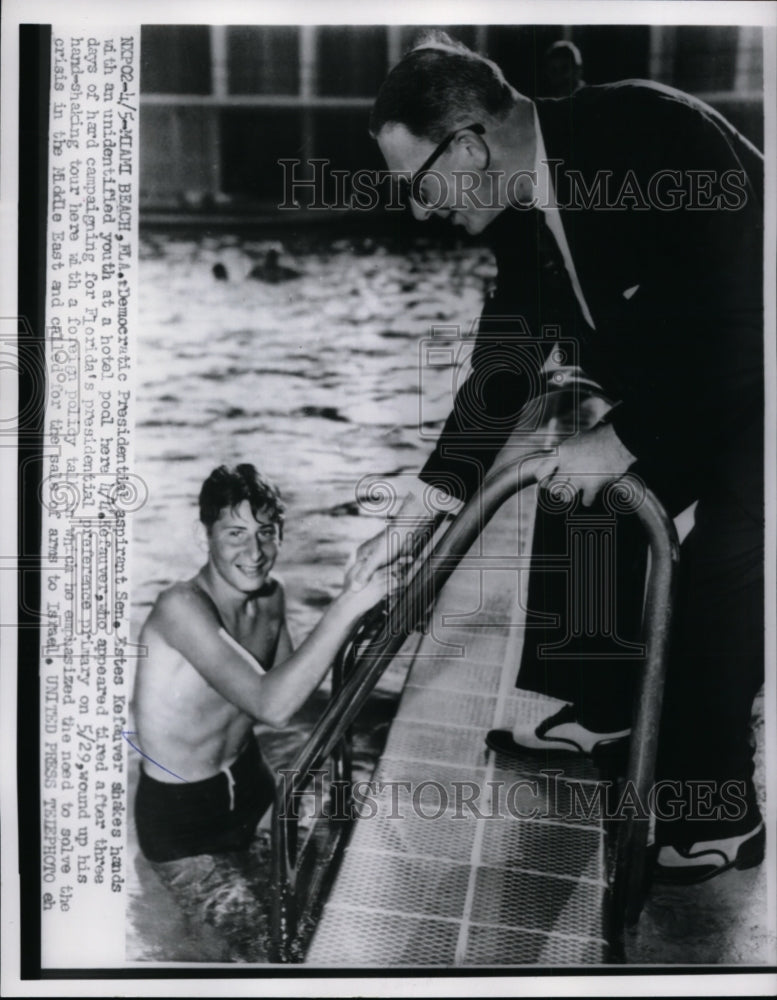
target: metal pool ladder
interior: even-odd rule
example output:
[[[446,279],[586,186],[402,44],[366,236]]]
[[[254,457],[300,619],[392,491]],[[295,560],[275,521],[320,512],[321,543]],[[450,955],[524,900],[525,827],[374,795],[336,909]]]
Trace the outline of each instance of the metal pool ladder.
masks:
[[[353,826],[350,727],[383,673],[414,631],[423,626],[444,584],[498,509],[512,496],[537,482],[525,466],[530,455],[487,477],[481,489],[451,521],[445,533],[423,540],[415,570],[406,585],[363,618],[339,653],[334,668],[333,693],[326,710],[296,760],[278,779],[273,817],[273,959],[279,962],[306,961],[305,949],[335,879]],[[623,511],[636,514],[645,529],[651,554],[643,618],[643,639],[646,651],[637,688],[626,778],[641,803],[647,801],[654,776],[665,667],[679,550],[675,527],[654,495],[628,475],[607,486]],[[607,865],[607,884],[601,894],[603,951],[562,950],[559,954],[587,955],[590,962],[624,960],[624,928],[636,926],[646,893],[646,861],[650,818],[634,814],[618,822],[616,842]],[[298,802],[326,775],[329,807],[310,829],[299,825]],[[481,964],[520,964],[527,959],[487,956]],[[361,964],[385,964],[365,947]],[[458,949],[455,957],[464,964],[477,964],[477,957],[468,960]],[[382,876],[376,864],[370,875],[377,888]],[[321,964],[322,946],[306,959]],[[437,923],[445,940],[448,929],[443,916]],[[580,838],[585,831],[551,831]],[[359,934],[360,918],[356,914],[356,929],[341,932]],[[412,923],[400,916],[393,926]],[[565,928],[549,932],[563,939]],[[490,941],[500,939],[494,926]],[[488,913],[481,924],[488,933]],[[567,927],[572,940],[577,935]]]

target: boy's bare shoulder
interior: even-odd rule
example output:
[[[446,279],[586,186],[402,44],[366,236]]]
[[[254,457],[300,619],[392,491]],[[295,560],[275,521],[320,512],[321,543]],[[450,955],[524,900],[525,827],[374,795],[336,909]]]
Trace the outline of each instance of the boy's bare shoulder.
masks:
[[[158,594],[146,624],[152,626],[163,633],[172,625],[182,620],[191,620],[192,616],[211,621],[216,625],[220,625],[218,612],[212,600],[199,585],[196,577],[189,580],[176,582]]]
[[[159,593],[156,599],[155,608],[165,612],[173,610],[184,609],[199,605],[212,605],[212,603],[194,576],[192,579],[176,582]]]
[[[147,625],[152,625],[164,634],[166,629],[182,620],[191,621],[192,616],[210,623],[217,629],[223,626],[219,612],[212,599],[199,583],[197,576],[188,580],[175,582],[169,587],[159,593],[147,621]],[[283,584],[277,577],[271,577],[264,591],[257,596],[257,605],[272,617],[285,615],[286,602]]]

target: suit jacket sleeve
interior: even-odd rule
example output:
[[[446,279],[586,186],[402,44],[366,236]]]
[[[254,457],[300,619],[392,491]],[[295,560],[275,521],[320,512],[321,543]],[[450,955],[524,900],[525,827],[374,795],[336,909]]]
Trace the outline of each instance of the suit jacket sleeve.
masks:
[[[522,426],[529,432],[543,422],[541,407],[525,407],[528,401],[541,395],[544,384],[543,368],[549,348],[540,335],[539,288],[534,224],[536,220],[531,213],[508,211],[493,224],[491,236],[496,254],[498,271],[495,291],[486,298],[470,360],[470,372],[456,393],[452,408],[433,451],[420,474],[420,478],[463,500],[468,499],[477,489],[513,430]]]

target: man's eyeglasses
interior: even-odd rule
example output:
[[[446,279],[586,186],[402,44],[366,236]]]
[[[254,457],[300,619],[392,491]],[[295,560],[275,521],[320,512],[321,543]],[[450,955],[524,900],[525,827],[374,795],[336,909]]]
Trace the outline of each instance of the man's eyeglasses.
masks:
[[[485,134],[485,127],[477,122],[458,128],[447,135],[438,145],[420,167],[410,178],[404,177],[400,179],[401,189],[408,191],[411,199],[424,210],[431,210],[439,207],[439,201],[429,199],[424,195],[422,184],[425,174],[429,172],[434,163],[441,157],[451,144],[458,134],[464,131],[471,131],[480,136]]]

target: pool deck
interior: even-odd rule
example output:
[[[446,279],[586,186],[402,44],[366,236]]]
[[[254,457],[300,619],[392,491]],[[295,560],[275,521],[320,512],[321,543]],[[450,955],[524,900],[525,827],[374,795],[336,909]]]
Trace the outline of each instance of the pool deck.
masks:
[[[387,966],[576,965],[601,963],[607,951],[602,920],[607,884],[603,836],[598,824],[568,818],[562,798],[568,799],[570,782],[589,784],[597,778],[592,769],[566,755],[564,781],[544,777],[540,770],[549,760],[515,764],[487,750],[482,739],[488,729],[508,725],[517,714],[540,721],[544,702],[537,697],[516,697],[514,685],[524,632],[514,626],[519,595],[525,595],[534,500],[526,494],[508,501],[476,543],[479,569],[459,568],[448,581],[417,649],[375,778],[377,815],[357,820],[340,872],[307,956],[308,963]],[[520,819],[535,811],[544,818]]]
[[[483,741],[488,728],[511,727],[515,718],[538,720],[548,713],[548,699],[517,692],[514,688],[524,633],[521,623],[528,579],[528,550],[532,534],[535,491],[527,491],[505,504],[475,544],[479,568],[468,570],[466,559],[444,587],[426,633],[415,646],[400,703],[374,777],[372,814],[357,819],[339,874],[305,959],[311,965],[402,967],[554,966],[587,967],[611,963],[604,926],[608,898],[607,855],[602,819],[581,815],[580,803],[590,802],[602,775],[582,758],[563,753],[514,761],[487,750]],[[767,930],[766,865],[748,872],[729,872],[697,887],[653,887],[635,933],[627,934],[625,961],[645,966],[774,964],[777,951],[774,933]],[[758,761],[759,791],[763,797],[763,756]]]

